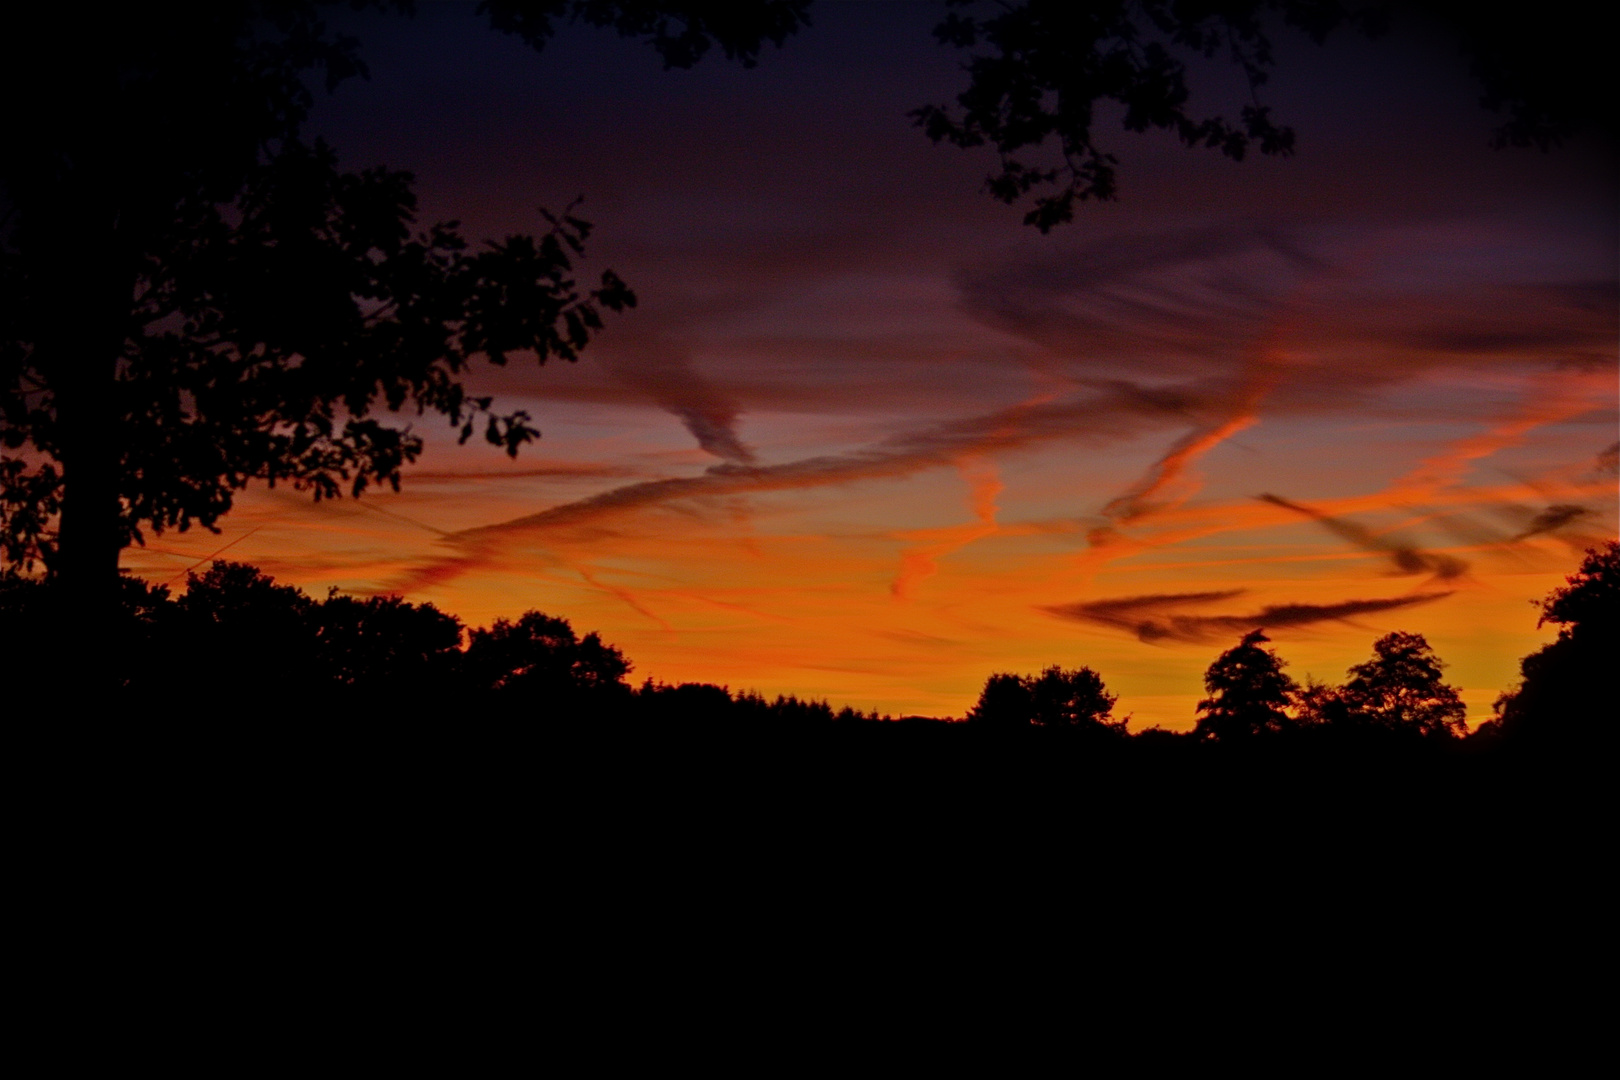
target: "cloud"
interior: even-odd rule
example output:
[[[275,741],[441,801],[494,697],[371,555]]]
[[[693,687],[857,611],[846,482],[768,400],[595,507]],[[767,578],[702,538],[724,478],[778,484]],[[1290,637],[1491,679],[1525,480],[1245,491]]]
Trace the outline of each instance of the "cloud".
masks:
[[[1577,270],[1575,279],[1482,280],[1462,252],[1511,240],[1482,228],[1469,237],[1436,238],[1420,224],[1347,232],[1282,221],[1266,229],[1249,225],[1119,234],[1082,247],[1055,248],[1033,258],[1024,253],[956,275],[961,311],[987,326],[1045,350],[1054,364],[1167,376],[1238,374],[1285,318],[1288,348],[1300,373],[1278,386],[1270,410],[1317,411],[1363,407],[1370,391],[1463,366],[1500,370],[1504,363],[1603,370],[1612,379],[1616,325],[1616,284]],[[1417,287],[1412,274],[1420,267],[1426,271]]]
[[[731,464],[750,465],[756,461],[754,451],[740,440],[735,424],[742,408],[736,400],[698,372],[687,349],[665,336],[644,334],[616,342],[610,355],[613,373],[619,381],[644,394],[679,418],[703,450]]]
[[[1614,477],[1620,474],[1620,440],[1598,453],[1594,468],[1596,473],[1601,476]]]
[[[1549,372],[1530,381],[1518,406],[1485,430],[1451,442],[1443,452],[1423,460],[1416,468],[1393,483],[1390,490],[1409,498],[1427,495],[1462,482],[1473,463],[1490,457],[1507,448],[1520,445],[1528,433],[1543,426],[1573,419],[1591,411],[1598,403],[1613,398],[1613,371],[1604,372],[1577,370]]]
[[[456,553],[432,560],[390,587],[402,591],[447,581],[493,558],[501,545],[598,525],[614,517],[686,500],[830,486],[877,479],[905,477],[930,469],[954,465],[976,456],[1061,439],[1097,442],[1126,438],[1151,425],[1194,417],[1213,407],[1212,396],[1192,387],[1146,389],[1123,383],[1107,383],[1085,397],[1064,401],[1037,400],[979,415],[949,421],[893,437],[869,448],[844,454],[818,456],[772,465],[717,464],[698,476],[661,479],[628,484],[532,514],[451,534],[444,539]]]
[[[1292,371],[1315,295],[1338,274],[1331,265],[1278,234],[1246,229],[1206,229],[1125,237],[1086,250],[1081,257],[1052,257],[958,280],[965,308],[989,324],[1049,348],[1068,362],[1111,364],[1128,360],[1133,371],[1163,372],[1187,369],[1201,371],[1224,387],[1224,407],[1172,444],[1141,478],[1105,505],[1101,513],[1115,523],[1129,523],[1184,500],[1197,483],[1190,470],[1200,458],[1238,432],[1259,422],[1261,406]]]
[[[1177,613],[1170,609],[1229,600],[1245,593],[1244,589],[1219,591],[1146,595],[1042,607],[1038,609],[1062,619],[1091,623],[1129,631],[1148,644],[1160,641],[1202,642],[1259,628],[1269,629],[1299,627],[1327,621],[1343,621],[1355,616],[1394,610],[1437,600],[1452,595],[1450,591],[1415,594],[1405,597],[1343,601],[1335,604],[1296,603],[1269,605],[1248,615],[1190,615]]]
[[[901,555],[901,565],[891,585],[891,594],[897,599],[909,599],[919,583],[937,573],[939,559],[976,541],[997,534],[998,530],[996,498],[1005,489],[996,469],[982,461],[970,459],[958,462],[958,467],[969,487],[969,507],[975,520],[966,524],[915,532],[908,535],[914,544]]]
[[[1102,512],[1114,521],[1126,523],[1140,519],[1160,507],[1153,501],[1154,497],[1177,481],[1189,466],[1205,453],[1236,433],[1254,424],[1258,420],[1252,411],[1238,414],[1210,427],[1198,429],[1179,439],[1136,483],[1105,505]]]
[[[1524,530],[1510,539],[1517,541],[1555,531],[1572,522],[1595,513],[1590,508],[1576,504],[1553,504],[1534,516]]]
[[[632,484],[507,522],[466,531],[462,536],[487,536],[497,532],[530,531],[599,518],[608,514],[685,498],[826,486],[871,479],[907,476],[925,470],[954,464],[978,454],[1013,449],[1065,437],[1080,440],[1106,440],[1130,436],[1146,424],[1182,417],[1203,405],[1197,394],[1181,390],[1149,391],[1114,383],[1103,392],[1070,402],[1032,402],[989,413],[945,422],[895,437],[864,450],[761,466],[719,464],[697,477],[665,479]]]
[[[1277,232],[1239,227],[1127,234],[1088,246],[959,273],[956,278],[962,309],[984,324],[1050,350],[1066,359],[1105,363],[1124,361],[1162,373],[1199,371],[1239,364],[1268,330],[1279,303],[1304,280],[1327,269],[1323,260]]]
[[[623,466],[596,464],[557,463],[553,464],[506,469],[432,470],[426,469],[411,469],[405,475],[408,481],[456,482],[461,481],[490,480],[589,478],[612,478],[630,475],[630,470]]]
[[[1449,555],[1426,552],[1413,545],[1378,535],[1364,526],[1345,519],[1328,515],[1309,507],[1294,503],[1273,494],[1261,494],[1258,499],[1313,519],[1325,528],[1363,550],[1388,556],[1400,574],[1430,573],[1441,580],[1454,580],[1467,572],[1469,563]]]

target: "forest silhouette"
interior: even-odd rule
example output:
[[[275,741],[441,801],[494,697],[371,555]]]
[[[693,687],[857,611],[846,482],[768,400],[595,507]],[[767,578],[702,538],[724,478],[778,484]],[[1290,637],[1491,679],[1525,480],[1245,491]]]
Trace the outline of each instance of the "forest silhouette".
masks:
[[[581,636],[567,620],[533,610],[474,629],[429,603],[415,604],[393,595],[312,597],[244,563],[221,561],[188,576],[180,594],[123,574],[114,633],[121,646],[107,655],[104,680],[131,701],[160,699],[178,689],[232,716],[281,717],[299,702],[320,702],[323,713],[388,715],[401,723],[452,708],[492,723],[565,731],[786,732],[833,726],[953,729],[966,738],[992,738],[1023,730],[1067,739],[1077,753],[1106,754],[1134,745],[1161,749],[1173,744],[1281,752],[1346,748],[1392,755],[1524,748],[1577,750],[1612,741],[1610,666],[1620,650],[1620,544],[1589,551],[1580,569],[1540,603],[1541,622],[1560,625],[1559,639],[1523,660],[1521,685],[1498,698],[1494,716],[1469,735],[1459,694],[1442,680],[1443,664],[1420,634],[1395,631],[1373,641],[1371,660],[1350,667],[1344,684],[1296,683],[1259,626],[1210,663],[1194,729],[1181,735],[1155,728],[1131,735],[1098,671],[1050,665],[1036,675],[990,673],[977,701],[963,718],[892,717],[789,695],[767,699],[756,692],[700,683],[630,682],[633,661],[594,632]],[[14,670],[30,674],[10,687],[24,714],[48,707],[81,672],[37,632],[60,606],[59,584],[13,575],[0,580],[0,626]]]

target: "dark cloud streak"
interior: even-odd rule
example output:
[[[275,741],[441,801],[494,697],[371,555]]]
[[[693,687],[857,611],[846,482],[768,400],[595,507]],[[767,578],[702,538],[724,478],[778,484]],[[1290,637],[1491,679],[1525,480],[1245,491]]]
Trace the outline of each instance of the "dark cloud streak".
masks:
[[[1591,515],[1593,511],[1586,506],[1575,504],[1553,504],[1537,514],[1521,532],[1511,538],[1515,542],[1539,535],[1555,532],[1567,524]]]
[[[1452,581],[1465,574],[1470,566],[1467,562],[1449,555],[1426,552],[1414,545],[1380,536],[1358,523],[1335,517],[1271,494],[1261,494],[1258,499],[1310,518],[1331,532],[1363,550],[1386,555],[1401,574],[1429,573],[1441,580]]]
[[[753,465],[756,459],[754,451],[741,440],[735,426],[742,407],[732,396],[703,376],[696,368],[688,349],[660,335],[642,335],[619,342],[610,354],[613,373],[621,381],[678,417],[703,450],[733,465]]]
[[[1395,598],[1350,600],[1332,604],[1293,603],[1270,605],[1248,615],[1189,615],[1176,613],[1168,609],[1233,599],[1247,590],[1235,590],[1174,594],[1155,594],[1041,607],[1043,612],[1072,621],[1087,622],[1130,632],[1144,642],[1173,641],[1199,643],[1259,628],[1274,629],[1300,627],[1327,621],[1343,621],[1355,616],[1378,613],[1426,603],[1452,595],[1451,591],[1424,593]]]

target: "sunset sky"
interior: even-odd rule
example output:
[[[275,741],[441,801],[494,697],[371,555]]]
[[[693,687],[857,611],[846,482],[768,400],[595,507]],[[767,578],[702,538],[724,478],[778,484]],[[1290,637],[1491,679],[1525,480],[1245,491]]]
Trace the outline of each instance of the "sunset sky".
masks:
[[[543,230],[536,208],[569,204],[594,223],[587,273],[614,268],[641,298],[579,360],[478,374],[474,385],[531,414],[544,436],[515,459],[419,419],[430,446],[398,492],[318,504],[293,490],[249,488],[220,528],[150,537],[124,564],[151,581],[170,581],[217,548],[309,591],[396,592],[479,624],[537,607],[621,647],[643,677],[799,694],[890,713],[961,716],[990,672],[1090,665],[1140,727],[1191,728],[1205,666],[1250,628],[1264,624],[1294,675],[1338,680],[1390,629],[1426,634],[1479,723],[1516,676],[1517,659],[1553,636],[1530,607],[1616,527],[1618,192],[1613,157],[1582,141],[1552,153],[1488,148],[1493,122],[1453,47],[1416,31],[1318,46],[1284,33],[1267,99],[1300,136],[1293,158],[1232,161],[1101,123],[1098,139],[1121,158],[1118,202],[1080,206],[1075,223],[1043,237],[980,189],[993,155],[931,145],[905,114],[965,86],[959,55],[933,42],[936,4],[819,4],[810,27],[749,71],[714,57],[690,71],[664,71],[650,48],[587,29],[566,30],[541,55],[480,25],[468,7],[429,4],[417,18],[354,17],[373,77],[340,87],[313,122],[352,168],[383,164],[417,173],[424,222],[456,217],[475,238]],[[1211,109],[1237,99],[1232,72],[1216,65],[1196,72]]]

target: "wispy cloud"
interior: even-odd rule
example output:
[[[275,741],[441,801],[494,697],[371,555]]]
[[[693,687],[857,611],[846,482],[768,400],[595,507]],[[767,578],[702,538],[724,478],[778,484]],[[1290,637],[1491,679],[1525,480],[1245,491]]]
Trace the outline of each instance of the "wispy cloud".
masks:
[[[900,568],[891,585],[891,594],[898,599],[909,599],[918,584],[937,573],[939,559],[972,543],[998,532],[996,499],[1004,487],[996,469],[982,460],[970,459],[959,463],[959,469],[969,485],[969,507],[975,520],[962,525],[913,532],[906,535],[913,544],[902,554]]]
[[[1267,412],[1334,411],[1368,406],[1374,391],[1462,367],[1501,371],[1505,365],[1599,373],[1612,384],[1617,298],[1613,280],[1586,280],[1579,269],[1572,279],[1482,280],[1460,268],[1456,253],[1423,232],[1422,226],[1350,231],[1324,230],[1302,222],[1126,233],[1084,247],[1049,250],[1034,258],[1023,254],[956,275],[962,310],[980,322],[1044,352],[1055,366],[1070,373],[1130,370],[1135,377],[1224,378],[1239,385],[1264,346],[1278,344],[1281,325],[1297,371],[1269,394]],[[1442,260],[1418,291],[1413,288],[1413,261],[1427,254]]]
[[[549,479],[583,479],[623,477],[631,473],[625,466],[602,464],[559,462],[505,469],[476,469],[454,470],[412,469],[406,474],[407,482],[453,482],[487,480]]]
[[[737,399],[698,371],[688,348],[669,336],[643,333],[613,342],[611,369],[619,382],[646,396],[679,418],[703,450],[731,464],[752,465],[756,461],[753,449],[744,443],[737,432],[737,421],[742,409]]]
[[[1252,410],[1243,410],[1213,425],[1193,431],[1175,442],[1169,450],[1151,466],[1144,476],[1104,506],[1102,514],[1121,524],[1133,522],[1160,508],[1154,500],[1164,490],[1177,481],[1194,461],[1234,434],[1253,425],[1258,419]]]
[[[1315,520],[1329,531],[1363,550],[1386,555],[1400,574],[1430,573],[1441,580],[1453,580],[1467,573],[1468,563],[1451,555],[1423,551],[1414,544],[1376,533],[1365,526],[1341,517],[1336,517],[1272,494],[1261,494],[1260,500]]]
[[[1598,475],[1612,477],[1620,474],[1620,441],[1617,441],[1598,454],[1594,466],[1594,470]]]
[[[572,530],[601,526],[615,517],[689,500],[840,485],[875,479],[903,477],[995,452],[1015,450],[1060,439],[1097,443],[1126,438],[1149,426],[1194,416],[1212,406],[1211,395],[1191,387],[1149,389],[1113,382],[1084,397],[1066,401],[1037,401],[939,424],[897,436],[858,452],[806,458],[773,465],[718,464],[697,476],[641,481],[509,520],[458,532],[444,538],[454,553],[435,558],[391,586],[403,591],[445,582],[485,562],[507,543],[538,540]]]
[[[1332,604],[1293,603],[1269,605],[1251,614],[1192,615],[1179,613],[1173,609],[1216,603],[1242,596],[1247,590],[1232,590],[1135,596],[1042,607],[1038,609],[1060,618],[1106,626],[1128,631],[1144,642],[1174,641],[1199,643],[1260,628],[1290,628],[1384,612],[1427,603],[1452,595],[1451,591],[1423,593],[1396,598],[1347,600]]]
[[[1554,504],[1536,514],[1525,528],[1510,539],[1517,541],[1548,533],[1552,533],[1573,522],[1592,515],[1593,511],[1586,506],[1575,504]]]

